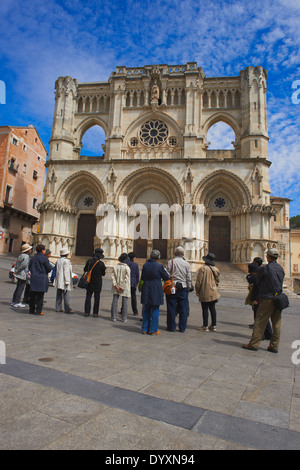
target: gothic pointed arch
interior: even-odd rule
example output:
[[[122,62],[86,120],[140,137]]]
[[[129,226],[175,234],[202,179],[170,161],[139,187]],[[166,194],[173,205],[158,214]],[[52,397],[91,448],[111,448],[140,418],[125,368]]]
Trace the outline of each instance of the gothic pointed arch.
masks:
[[[90,116],[85,119],[82,120],[79,124],[74,130],[74,142],[76,147],[79,146],[85,133],[92,127],[96,125],[100,126],[104,131],[106,136],[108,135],[108,126],[107,124],[101,117],[97,116]]]
[[[203,178],[198,184],[194,191],[192,200],[194,204],[204,204],[205,207],[208,207],[213,197],[217,196],[217,194],[226,194],[226,195],[230,202],[231,209],[239,207],[251,205],[252,197],[249,189],[241,178],[228,170],[217,170]]]
[[[240,137],[240,125],[232,115],[226,112],[222,111],[219,111],[207,118],[203,125],[203,134],[206,136],[209,129],[215,124],[219,122],[223,122],[230,126],[234,132],[235,134],[235,140],[238,141]]]
[[[71,206],[71,207],[75,207],[80,199],[84,194],[88,192],[94,195],[97,204],[103,203],[107,203],[107,198],[105,189],[103,185],[97,177],[87,171],[78,171],[67,178],[62,184],[59,188],[56,195],[56,203],[63,202]]]
[[[163,193],[169,205],[177,204],[184,205],[184,194],[178,181],[170,173],[163,169],[151,167],[144,167],[135,171],[125,178],[116,190],[114,201],[114,205],[117,207],[119,203],[119,196],[126,196],[128,206],[131,206],[139,196],[141,194],[147,190],[152,189],[156,189]]]

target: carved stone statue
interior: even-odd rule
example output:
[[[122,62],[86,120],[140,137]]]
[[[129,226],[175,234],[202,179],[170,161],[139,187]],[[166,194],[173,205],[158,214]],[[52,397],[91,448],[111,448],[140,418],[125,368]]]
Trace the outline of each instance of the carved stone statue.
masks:
[[[159,101],[159,97],[160,93],[159,88],[157,84],[157,82],[155,79],[153,86],[152,85],[151,96],[151,103],[156,103],[157,105]]]

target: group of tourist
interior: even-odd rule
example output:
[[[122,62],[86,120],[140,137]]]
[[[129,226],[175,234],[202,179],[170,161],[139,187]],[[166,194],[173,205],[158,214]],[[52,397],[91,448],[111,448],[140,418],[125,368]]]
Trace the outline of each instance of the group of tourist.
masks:
[[[180,246],[175,249],[174,257],[167,264],[166,269],[160,262],[160,251],[152,250],[150,257],[142,267],[141,277],[134,253],[122,253],[112,271],[112,290],[111,319],[114,323],[120,314],[122,322],[127,322],[128,304],[130,298],[133,315],[138,315],[136,291],[141,290],[142,318],[142,334],[159,335],[159,310],[166,297],[167,311],[167,331],[173,332],[177,330],[183,334],[186,330],[189,313],[189,293],[195,290],[202,307],[203,325],[197,330],[208,331],[216,331],[217,321],[216,304],[220,297],[218,290],[220,273],[215,264],[215,254],[209,253],[203,257],[205,263],[198,270],[194,288],[192,281],[191,265],[184,259],[184,249]],[[29,287],[29,314],[43,315],[44,294],[49,288],[49,274],[52,270],[52,279],[56,287],[56,312],[75,313],[70,304],[70,291],[72,287],[72,266],[68,256],[70,251],[62,249],[56,265],[51,264],[48,258],[52,253],[41,244],[36,246],[36,255],[30,258],[32,246],[24,244],[20,255],[15,265],[15,274],[17,285],[12,298],[12,306],[24,308],[25,304],[20,301],[25,286]],[[276,262],[279,254],[275,248],[267,252],[268,265],[262,265],[262,258],[256,258],[248,265],[249,273],[247,277],[249,284],[249,294],[245,303],[252,305],[254,315],[253,334],[249,343],[242,345],[244,349],[256,351],[262,339],[268,339],[270,343],[268,348],[269,352],[278,352],[280,337],[281,311],[274,307],[274,290],[281,293],[284,276],[283,268]],[[104,253],[99,247],[86,263],[84,269],[87,281],[84,309],[85,316],[90,316],[93,296],[94,295],[93,316],[97,317],[99,313],[100,295],[102,288],[102,280],[106,272],[106,267],[103,261]],[[171,290],[163,292],[164,283],[171,280]],[[120,312],[117,310],[120,297],[122,301]],[[211,324],[209,325],[209,313],[211,318]]]

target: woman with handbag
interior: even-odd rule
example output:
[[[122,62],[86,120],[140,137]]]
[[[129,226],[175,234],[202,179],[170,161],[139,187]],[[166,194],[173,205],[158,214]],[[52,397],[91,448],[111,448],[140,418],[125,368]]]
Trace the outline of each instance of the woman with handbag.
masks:
[[[159,308],[164,302],[164,298],[161,279],[164,281],[169,280],[169,276],[163,265],[157,262],[160,258],[160,252],[157,250],[153,250],[150,255],[150,259],[143,265],[141,279],[143,282],[141,294],[141,302],[144,306],[143,313],[142,334],[157,335],[161,333],[158,331],[159,317]]]
[[[219,299],[220,295],[217,289],[220,274],[215,265],[215,256],[213,253],[209,253],[203,257],[205,264],[198,269],[197,279],[195,285],[195,292],[200,302],[201,302],[203,319],[203,326],[196,330],[209,331],[216,331],[217,314],[215,305]],[[208,323],[209,311],[211,315],[212,324],[208,328]]]

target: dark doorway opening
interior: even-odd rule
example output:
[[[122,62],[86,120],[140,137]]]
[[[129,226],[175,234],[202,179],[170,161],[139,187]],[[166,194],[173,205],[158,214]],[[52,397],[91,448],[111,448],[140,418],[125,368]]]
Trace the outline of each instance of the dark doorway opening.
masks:
[[[167,259],[167,252],[168,240],[163,237],[163,218],[162,214],[157,215],[158,225],[158,238],[154,238],[152,241],[152,248],[160,251],[161,255],[161,259]],[[134,252],[137,258],[147,258],[147,252],[148,240],[146,239],[139,238],[134,241]],[[139,230],[139,226],[137,226],[137,230]]]
[[[78,220],[77,232],[76,253],[77,256],[91,256],[94,251],[94,239],[96,231],[96,219],[94,214],[81,214]]]
[[[215,216],[210,219],[209,225],[209,252],[214,253],[216,257],[216,261],[230,262],[230,238],[231,226],[230,221],[228,217],[220,216]]]
[[[158,225],[159,223],[158,232],[158,238],[154,239],[153,240],[153,249],[160,251],[161,255],[161,259],[166,259],[167,257],[167,244],[168,240],[163,236],[163,223],[167,221],[163,221],[163,215],[159,214],[156,219],[156,221],[158,217]]]

